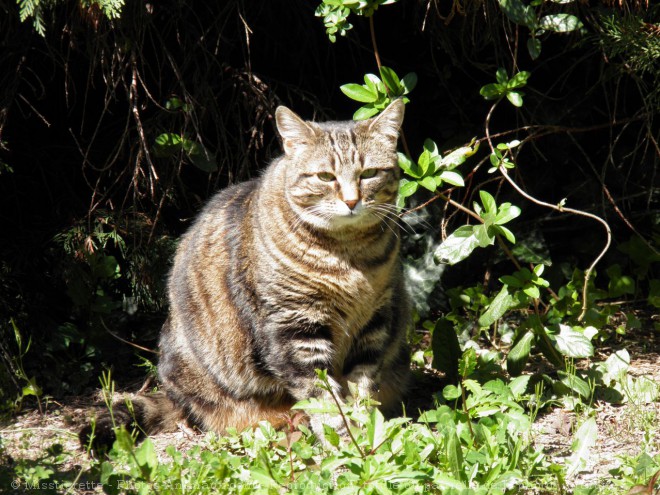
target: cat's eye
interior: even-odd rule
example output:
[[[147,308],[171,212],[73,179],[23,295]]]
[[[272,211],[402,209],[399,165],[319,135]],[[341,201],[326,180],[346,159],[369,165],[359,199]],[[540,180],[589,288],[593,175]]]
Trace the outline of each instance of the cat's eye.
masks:
[[[372,168],[370,169],[366,169],[361,173],[360,178],[365,179],[373,178],[374,177],[378,174],[379,170],[377,169]]]
[[[335,180],[335,176],[331,173],[327,172],[321,172],[317,174],[317,177],[322,181],[326,182],[330,182]]]

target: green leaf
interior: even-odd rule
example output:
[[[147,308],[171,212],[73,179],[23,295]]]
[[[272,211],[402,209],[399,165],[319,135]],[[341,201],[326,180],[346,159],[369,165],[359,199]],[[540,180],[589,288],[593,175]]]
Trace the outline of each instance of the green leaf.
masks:
[[[594,417],[590,417],[580,426],[575,434],[571,448],[573,455],[569,458],[568,463],[567,476],[572,476],[580,470],[585,468],[591,456],[591,449],[595,446],[597,438],[598,430],[596,421]]]
[[[163,133],[156,137],[153,148],[155,157],[164,158],[170,157],[180,152],[183,148],[183,139],[181,135],[173,133]]]
[[[368,119],[379,113],[379,109],[378,109],[371,105],[366,105],[361,107],[355,112],[353,116],[353,120],[359,121]]]
[[[608,295],[613,298],[622,296],[628,294],[635,294],[635,282],[633,278],[622,274],[621,268],[617,263],[607,268],[606,272],[609,278],[608,291]]]
[[[479,148],[478,144],[474,144],[474,147],[468,146],[461,147],[449,153],[440,159],[438,164],[438,168],[443,168],[451,170],[455,168],[465,162],[467,158],[473,155]]]
[[[495,218],[494,224],[498,225],[502,225],[518,217],[521,213],[521,209],[518,207],[509,203],[503,203],[500,207]]]
[[[380,74],[382,79],[386,86],[394,96],[400,96],[403,92],[403,88],[400,80],[396,73],[390,68],[381,65],[380,70]]]
[[[521,93],[517,91],[511,91],[506,94],[507,99],[515,106],[517,107],[521,107],[523,106],[523,102],[522,93]]]
[[[416,73],[412,72],[405,75],[401,81],[401,85],[403,86],[404,90],[404,94],[407,94],[413,90],[416,86],[418,79]]]
[[[491,194],[484,190],[480,190],[479,193],[481,201],[484,206],[486,213],[493,213],[497,212],[497,206],[494,198]]]
[[[517,24],[526,26],[532,29],[536,26],[537,21],[535,11],[531,7],[527,6],[520,0],[498,0],[501,7],[507,17],[513,22]]]
[[[366,87],[374,94],[378,94],[379,90],[378,89],[378,84],[382,82],[380,80],[376,75],[372,74],[365,74],[364,79]]]
[[[577,393],[579,395],[584,399],[589,399],[591,395],[592,390],[588,382],[587,382],[578,376],[574,373],[569,373],[562,371],[557,372],[561,383],[573,392]]]
[[[450,170],[444,170],[438,177],[444,181],[452,185],[459,187],[463,187],[465,184],[462,176],[457,172]]]
[[[511,243],[514,244],[516,243],[516,239],[513,233],[507,228],[503,226],[497,226],[497,230]]]
[[[276,489],[280,486],[278,484],[264,468],[258,467],[253,467],[250,471],[250,478],[255,481],[256,481],[266,488],[271,488]]]
[[[459,375],[465,378],[471,375],[475,371],[477,364],[477,359],[476,350],[472,347],[468,347],[463,353],[459,361],[458,368],[459,366]]]
[[[531,346],[534,339],[534,333],[528,330],[516,343],[510,350],[507,356],[507,371],[513,376],[517,376],[521,374],[525,367],[531,351]]]
[[[512,89],[524,87],[527,83],[528,78],[530,77],[530,73],[527,71],[521,71],[516,74],[509,80],[507,84],[507,88]]]
[[[443,388],[442,395],[444,399],[448,401],[452,401],[458,399],[461,395],[461,389],[454,385],[448,385]]]
[[[487,309],[478,320],[479,326],[483,328],[489,327],[505,314],[511,307],[515,306],[516,302],[515,298],[509,293],[507,285],[504,285],[496,297],[492,300]]]
[[[140,446],[135,449],[135,457],[140,469],[142,475],[147,481],[151,480],[152,475],[158,466],[158,460],[153,442],[148,437]]]
[[[432,163],[432,158],[428,150],[425,149],[420,155],[417,162],[420,170],[421,170],[422,176],[427,175],[427,174]],[[431,170],[431,174],[434,170],[434,166]]]
[[[383,414],[375,407],[370,414],[370,420],[367,425],[367,439],[372,450],[379,446],[385,438],[385,420]]]
[[[585,358],[593,356],[594,352],[594,348],[590,340],[581,332],[576,330],[568,325],[560,324],[560,332],[555,337],[557,350],[564,356],[572,358]]]
[[[217,171],[218,167],[215,154],[210,152],[203,146],[198,143],[192,143],[188,151],[189,157],[193,165],[205,172],[210,173]]]
[[[497,83],[501,84],[502,85],[506,85],[509,79],[508,76],[506,69],[505,69],[501,67],[497,69],[496,73],[496,77]]]
[[[540,40],[536,38],[529,38],[527,42],[527,46],[528,52],[532,60],[536,60],[540,55],[542,47],[542,44]]]
[[[469,256],[473,250],[479,247],[479,242],[474,233],[475,226],[466,225],[460,227],[449,236],[445,240],[434,252],[434,259],[436,263],[443,263],[451,265],[455,264]]]
[[[503,96],[506,92],[506,87],[503,85],[495,83],[491,83],[482,87],[480,90],[480,94],[487,100],[497,99]]]
[[[522,289],[525,294],[534,299],[539,299],[540,297],[540,293],[539,288],[535,285],[528,285]]]
[[[495,241],[495,237],[490,233],[489,229],[486,224],[476,225],[474,230],[475,236],[479,244],[479,247],[486,247],[490,245],[493,245]],[[485,217],[489,217],[486,213]]]
[[[454,327],[454,323],[445,318],[439,318],[433,328],[432,337],[432,341],[433,359],[432,364],[433,368],[444,372],[449,383],[457,383],[459,378],[458,373],[458,362],[461,356],[461,350],[456,331]]]
[[[508,386],[515,398],[518,399],[525,393],[528,385],[532,377],[531,375],[521,375],[511,380]]]
[[[339,434],[331,427],[323,423],[324,436],[325,440],[331,445],[335,447],[339,446],[341,440]]]
[[[419,184],[431,192],[435,192],[437,188],[437,186],[435,180],[431,177],[425,177],[419,181],[418,180]]]
[[[397,153],[398,159],[398,164],[401,169],[408,175],[414,178],[422,178],[423,173],[418,164],[410,159],[404,153]]]
[[[399,189],[399,194],[402,198],[406,198],[414,194],[418,190],[419,184],[415,181],[407,181],[404,183],[402,183]]]
[[[358,84],[352,83],[341,85],[340,89],[344,94],[350,98],[359,102],[368,103],[372,103],[378,100],[378,94],[373,92],[368,88],[364,86]]]
[[[447,458],[450,470],[454,477],[464,482],[467,481],[464,469],[464,460],[462,452],[461,443],[459,438],[455,431],[451,431],[448,435],[447,448]]]
[[[546,30],[560,33],[564,33],[574,31],[583,27],[583,23],[575,15],[563,13],[559,13],[557,14],[551,14],[542,17],[539,22],[539,27]]]

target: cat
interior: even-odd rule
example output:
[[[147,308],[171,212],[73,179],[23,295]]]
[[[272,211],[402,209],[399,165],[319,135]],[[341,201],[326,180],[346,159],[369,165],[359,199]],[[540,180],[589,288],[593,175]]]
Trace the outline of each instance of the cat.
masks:
[[[161,392],[134,398],[137,420],[147,433],[172,430],[182,421],[206,431],[222,432],[228,427],[243,429],[266,419],[276,427],[285,426],[292,405],[301,400],[313,398],[331,399],[330,393],[316,386],[316,369],[325,369],[335,396],[340,400],[347,395],[347,382],[355,382],[359,394],[377,399],[383,412],[393,412],[401,403],[409,378],[409,349],[406,339],[410,311],[399,255],[399,237],[395,204],[400,176],[396,150],[405,104],[397,99],[376,117],[363,121],[317,123],[305,121],[283,105],[275,109],[276,127],[282,139],[284,155],[274,160],[260,178],[229,187],[212,198],[180,241],[168,282],[169,314],[161,332],[158,370]],[[313,432],[322,440],[324,423],[345,434],[342,418],[313,414],[308,417]]]

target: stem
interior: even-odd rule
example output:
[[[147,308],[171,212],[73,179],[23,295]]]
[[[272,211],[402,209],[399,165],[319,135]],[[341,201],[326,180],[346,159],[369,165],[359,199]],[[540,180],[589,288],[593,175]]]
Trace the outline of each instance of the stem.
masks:
[[[348,434],[352,442],[355,446],[360,454],[361,458],[365,458],[365,454],[354,437],[350,429],[348,421],[342,409],[339,401],[335,395],[329,383],[325,383],[328,385],[328,391],[330,395],[335,403],[339,411],[339,413],[346,428]]]
[[[592,271],[608,250],[611,244],[612,237],[610,228],[606,221],[595,215],[584,211],[552,204],[536,199],[524,191],[508,174],[508,170],[501,164],[498,168],[501,174],[518,193],[532,203],[563,213],[570,213],[592,219],[600,223],[604,227],[607,237],[605,246],[596,258],[585,272],[584,277],[584,284],[582,292],[582,310],[577,320],[582,320],[586,314],[588,302],[587,299],[587,292],[588,284]],[[485,128],[486,137],[492,152],[494,151],[489,129],[490,119],[495,109],[501,100],[501,99],[492,105],[486,117]]]
[[[369,24],[372,44],[376,61],[377,66],[380,73],[381,63],[378,47],[377,45],[374,26],[373,15],[369,17]]]
[[[369,21],[370,35],[374,54],[379,74],[381,70],[382,65],[378,48],[376,39],[375,30],[373,15],[369,17]],[[400,136],[404,151],[409,158],[411,155],[403,130],[400,131]],[[385,85],[388,95],[390,94],[390,89]]]

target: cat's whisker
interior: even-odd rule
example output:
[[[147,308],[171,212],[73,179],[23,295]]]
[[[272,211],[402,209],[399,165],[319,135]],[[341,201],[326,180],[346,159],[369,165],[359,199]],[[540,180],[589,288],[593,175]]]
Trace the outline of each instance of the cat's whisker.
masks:
[[[383,207],[388,210],[397,217],[400,221],[404,222],[408,225],[412,226],[410,221],[405,216],[401,215],[406,212],[412,210],[408,208],[399,209],[396,205],[385,203],[378,206]],[[432,229],[433,227],[429,222],[417,215],[416,222],[417,222],[427,229]]]
[[[383,225],[387,226],[392,232],[396,237],[400,239],[400,234],[390,224],[389,220],[396,222],[386,213],[382,212],[372,209],[371,212],[373,215],[381,219],[381,229],[384,231]]]
[[[381,218],[386,218],[390,220],[398,226],[405,232],[409,235],[417,235],[417,233],[412,226],[408,224],[404,221],[399,218],[394,212],[382,207],[384,205],[376,205],[371,207],[371,211],[375,213],[378,212],[381,216]]]

